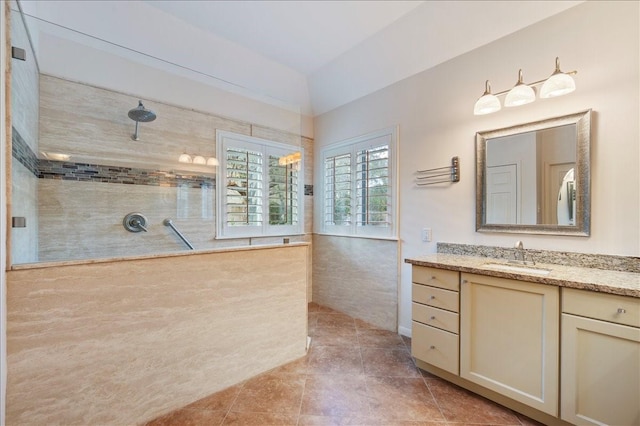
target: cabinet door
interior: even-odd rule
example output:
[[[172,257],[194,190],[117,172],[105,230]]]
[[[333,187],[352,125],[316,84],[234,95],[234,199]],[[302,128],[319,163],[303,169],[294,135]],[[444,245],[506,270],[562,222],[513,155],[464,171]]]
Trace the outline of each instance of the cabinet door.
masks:
[[[460,318],[460,374],[463,378],[554,416],[558,416],[559,338],[559,288],[552,286],[472,274],[462,274]]]
[[[452,373],[458,376],[459,352],[459,344],[458,335],[413,321],[412,326],[412,355],[418,359]]]
[[[571,315],[562,314],[562,379],[561,416],[563,420],[579,425],[640,425],[640,329]]]

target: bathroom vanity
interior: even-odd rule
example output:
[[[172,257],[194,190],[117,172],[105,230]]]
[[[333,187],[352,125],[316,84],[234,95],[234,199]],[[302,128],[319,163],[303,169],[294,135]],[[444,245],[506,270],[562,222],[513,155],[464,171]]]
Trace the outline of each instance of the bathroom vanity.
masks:
[[[412,265],[412,354],[420,368],[547,424],[638,424],[640,419],[640,274],[636,273],[557,265],[515,265],[491,258],[438,253],[404,260]]]

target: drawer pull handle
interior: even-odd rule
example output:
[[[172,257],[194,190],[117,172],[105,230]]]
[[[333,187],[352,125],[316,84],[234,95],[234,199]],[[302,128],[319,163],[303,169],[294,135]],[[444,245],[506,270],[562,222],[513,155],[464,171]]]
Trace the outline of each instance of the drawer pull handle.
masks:
[[[618,314],[622,314],[626,313],[626,309],[622,308],[618,308],[617,311]]]
[[[431,295],[429,296],[429,300],[434,300],[435,298],[435,296]]]
[[[431,276],[431,280],[435,280],[436,278],[436,276]]]
[[[431,321],[432,319],[432,321],[436,319],[436,317],[435,316],[431,316],[430,319]]]
[[[433,345],[431,345],[430,348],[432,350],[436,349],[437,348]]]

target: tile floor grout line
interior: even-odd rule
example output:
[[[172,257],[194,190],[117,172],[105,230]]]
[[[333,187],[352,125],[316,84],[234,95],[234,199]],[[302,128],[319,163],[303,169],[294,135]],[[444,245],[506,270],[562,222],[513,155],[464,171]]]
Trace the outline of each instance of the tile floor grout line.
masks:
[[[296,422],[296,426],[298,426],[300,422],[300,419],[302,414],[301,412],[305,394],[307,383],[309,379],[309,375],[305,373],[305,377],[304,381],[298,409],[297,419]]]
[[[441,426],[486,425],[504,421],[515,426],[529,426],[525,416],[494,403],[500,410],[494,414],[491,407],[477,401],[487,399],[472,393],[459,393],[458,387],[418,368],[416,360],[411,353],[411,338],[400,335],[397,331],[381,329],[334,310],[317,306],[312,313],[315,318],[309,322],[309,335],[313,339],[308,352],[299,359],[257,375],[238,384],[238,390],[225,411],[219,410],[220,425],[235,421],[265,421],[268,417],[275,421],[291,421],[291,425],[301,426],[306,422],[328,424],[342,424],[346,422],[365,422],[360,424],[398,424],[406,417],[404,411],[393,414],[387,419],[387,410],[396,411],[396,406],[407,398],[423,405],[431,406],[426,422]],[[288,415],[280,409],[270,418],[268,409],[274,405],[248,404],[243,392],[252,379],[279,369],[287,365],[280,374],[289,383],[297,382],[298,401],[287,396]],[[179,426],[192,423],[201,424],[206,420],[198,414],[182,408],[183,414],[171,417],[158,418],[157,426]],[[390,399],[384,386],[398,380],[402,383],[413,383],[416,393],[395,390],[396,399]],[[313,380],[319,380],[325,383],[321,387],[328,397],[321,413],[314,408],[316,391]],[[362,378],[363,387],[349,385],[346,390],[341,384],[353,373]],[[418,377],[412,377],[406,369],[409,365],[418,372]],[[284,408],[285,399],[276,397],[273,402]],[[358,402],[360,409],[350,404],[349,397]],[[311,363],[315,351],[322,348],[316,360]],[[462,408],[456,401],[459,397],[464,399]],[[310,405],[305,409],[305,399],[308,395]],[[319,341],[317,331],[322,330]],[[297,403],[297,418],[294,419],[296,407]],[[351,338],[345,338],[345,334],[351,334]],[[331,401],[337,395],[339,400]],[[235,405],[240,411],[233,411]],[[368,364],[370,371],[364,370]]]

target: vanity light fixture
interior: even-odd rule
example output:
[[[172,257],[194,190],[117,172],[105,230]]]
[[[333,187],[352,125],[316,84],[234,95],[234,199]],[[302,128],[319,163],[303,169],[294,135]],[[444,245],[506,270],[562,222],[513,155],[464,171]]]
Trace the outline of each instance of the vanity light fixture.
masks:
[[[485,84],[485,92],[476,102],[474,108],[474,115],[483,115],[492,113],[501,109],[500,101],[497,96],[505,95],[504,107],[510,107],[523,105],[535,101],[535,92],[534,87],[542,84],[539,96],[541,99],[545,99],[564,95],[575,91],[575,82],[571,76],[577,74],[577,70],[565,73],[560,70],[559,58],[556,57],[555,69],[551,76],[546,79],[527,84],[523,82],[522,70],[519,69],[518,80],[515,86],[511,89],[492,94],[491,93],[489,80]]]
[[[296,163],[301,161],[302,157],[300,152],[294,152],[294,153],[284,156],[278,158],[279,165],[287,165]]]
[[[510,107],[523,105],[535,101],[535,93],[533,88],[523,82],[523,74],[520,68],[518,75],[518,80],[516,84],[507,94],[504,101],[505,107]]]
[[[559,96],[573,92],[575,89],[575,83],[570,74],[574,74],[577,72],[563,73],[560,69],[559,57],[556,57],[556,65],[555,70],[551,76],[546,80],[542,86],[540,94],[540,98],[549,98]]]
[[[483,95],[476,103],[474,107],[474,115],[483,115],[492,113],[497,111],[501,109],[501,105],[499,100],[496,95],[491,94],[491,89],[489,80],[487,80],[485,84],[485,91]]]
[[[182,154],[179,157],[178,161],[181,163],[192,163],[193,161],[192,157],[188,154],[186,152]]]
[[[279,165],[284,166],[290,166],[293,170],[300,171],[300,164],[302,157],[301,152],[298,151],[288,155],[280,157],[278,161]]]
[[[178,157],[178,162],[183,163],[200,165],[204,165],[214,167],[219,165],[219,161],[214,157],[204,158],[206,157],[197,154],[191,155],[185,152]]]

